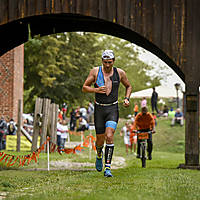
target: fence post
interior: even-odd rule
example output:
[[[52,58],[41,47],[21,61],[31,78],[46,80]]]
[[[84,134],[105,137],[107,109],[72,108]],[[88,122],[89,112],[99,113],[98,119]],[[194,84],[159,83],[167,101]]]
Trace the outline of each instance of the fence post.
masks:
[[[53,144],[57,144],[57,124],[58,108],[59,106],[57,104],[53,103],[50,108],[51,108],[50,111],[49,119],[48,128],[48,135],[49,135],[51,139],[50,140]]]
[[[40,125],[39,125],[42,109],[43,99],[39,98],[37,98],[36,101],[35,105],[34,118],[33,136],[32,141],[32,147],[31,151],[33,152],[37,150],[37,144],[38,138],[40,131]]]
[[[49,115],[50,108],[50,104],[51,100],[49,99],[44,99],[43,102],[42,117],[42,126],[41,135],[40,146],[46,141],[47,137],[47,130]],[[41,152],[46,152],[42,150]],[[46,144],[45,147],[44,149],[46,149]]]
[[[18,123],[17,136],[17,148],[16,146],[17,152],[20,152],[20,148],[21,138],[21,133],[22,119],[22,101],[20,98],[18,101],[18,121],[17,125]]]

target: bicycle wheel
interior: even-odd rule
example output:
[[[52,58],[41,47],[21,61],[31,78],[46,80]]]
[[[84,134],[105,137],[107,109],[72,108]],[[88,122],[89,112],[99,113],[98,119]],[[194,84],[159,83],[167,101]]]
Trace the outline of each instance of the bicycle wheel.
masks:
[[[142,155],[141,159],[142,163],[142,168],[145,168],[146,166],[146,162],[145,149],[145,145],[143,145],[141,146],[142,150]]]

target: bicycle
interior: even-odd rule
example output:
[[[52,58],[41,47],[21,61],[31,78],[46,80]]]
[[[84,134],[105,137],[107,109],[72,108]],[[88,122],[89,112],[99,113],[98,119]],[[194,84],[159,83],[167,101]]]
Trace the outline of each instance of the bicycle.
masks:
[[[156,132],[151,130],[149,131],[141,131],[137,130],[139,131],[134,131],[137,135],[137,139],[140,140],[140,152],[141,158],[140,156],[142,163],[142,168],[146,168],[146,162],[147,156],[146,158],[147,144],[147,139],[149,139],[149,134],[152,134]]]

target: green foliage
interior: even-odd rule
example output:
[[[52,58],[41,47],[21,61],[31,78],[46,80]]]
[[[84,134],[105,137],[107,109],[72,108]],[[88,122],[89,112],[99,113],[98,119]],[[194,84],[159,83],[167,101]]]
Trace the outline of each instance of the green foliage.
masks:
[[[24,97],[25,101],[24,104],[25,112],[33,112],[35,97],[49,98],[54,102],[58,104],[65,102],[71,106],[85,106],[89,100],[93,100],[95,95],[82,93],[81,88],[91,68],[101,65],[101,54],[104,49],[113,49],[116,56],[115,66],[121,68],[126,72],[134,91],[136,91],[160,84],[161,76],[150,76],[149,73],[154,67],[146,64],[138,59],[138,52],[134,45],[127,41],[114,37],[106,35],[92,33],[78,32],[70,32],[66,33],[61,33],[43,37],[37,36],[25,44],[25,67],[24,74],[25,90]],[[119,101],[123,102],[125,91],[124,87],[120,85],[119,94]],[[122,117],[131,112],[131,108],[125,109],[120,106]]]
[[[32,101],[34,96],[45,97],[49,98],[56,103],[61,104],[64,102],[68,102],[71,104],[75,103],[80,104],[84,102],[85,96],[81,90],[82,85],[88,74],[90,69],[96,65],[96,61],[98,56],[98,52],[99,48],[94,34],[88,33],[63,33],[59,34],[43,37],[36,37],[25,44],[25,91],[31,91],[29,92],[25,92],[26,103],[32,104],[25,107],[29,113],[33,106],[34,102]]]

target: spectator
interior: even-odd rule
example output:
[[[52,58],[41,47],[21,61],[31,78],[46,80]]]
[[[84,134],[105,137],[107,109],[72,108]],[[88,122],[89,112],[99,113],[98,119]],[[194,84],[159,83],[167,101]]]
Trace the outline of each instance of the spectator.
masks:
[[[32,121],[30,124],[30,121],[28,119],[24,118],[23,121],[23,127],[27,133],[30,133],[28,134],[33,135],[33,128]]]
[[[157,126],[157,117],[153,111],[152,114],[152,115],[155,122],[155,126]]]
[[[87,121],[81,116],[79,119],[79,126],[77,130],[79,133],[79,131],[84,132],[84,131],[89,129],[89,127]]]
[[[165,104],[164,107],[162,116],[164,117],[168,117],[168,114],[169,110],[167,106]]]
[[[136,116],[138,113],[139,107],[138,109],[138,105],[139,104],[135,103],[134,110],[134,115]]]
[[[63,113],[62,114],[63,120],[66,120],[67,108],[67,107],[66,103],[63,103],[62,107],[62,111]]]
[[[70,113],[70,131],[74,131],[76,126],[76,114],[74,109],[72,107],[72,111]]]
[[[80,114],[86,121],[87,119],[87,109],[85,107],[81,107],[83,108],[80,108]]]
[[[62,129],[62,121],[59,117],[58,119],[57,126],[57,144],[58,148],[61,148],[61,137],[62,131],[61,133]]]
[[[59,108],[58,113],[58,118],[62,120],[63,120],[63,113]]]
[[[175,114],[175,112],[172,107],[171,107],[168,113],[168,115],[170,118],[174,118]]]
[[[131,122],[130,131],[130,136],[131,150],[133,145],[134,152],[134,155],[138,155],[136,153],[137,139],[137,134],[134,133],[134,122],[135,120]]]
[[[65,120],[63,120],[62,123],[61,127],[60,125],[61,139],[61,145],[60,145],[63,150],[65,147],[65,143],[67,138],[68,138],[68,142],[70,142],[69,134],[68,129],[68,127]]]
[[[144,107],[148,106],[147,105],[147,102],[146,97],[143,97],[141,103],[141,108]]]
[[[5,149],[4,140],[6,138],[4,138],[7,132],[7,124],[3,116],[2,116],[0,120],[0,150]]]
[[[131,146],[130,139],[130,126],[128,122],[126,122],[124,128],[123,126],[120,132],[120,136],[123,136],[124,134],[124,142],[126,150],[126,154],[128,155],[128,150]]]
[[[158,94],[155,90],[155,87],[153,87],[153,90],[151,98],[151,103],[152,111],[153,113],[155,109],[158,115],[159,113],[158,108],[157,108]]]
[[[85,119],[83,119],[85,118],[81,116],[79,119],[79,126],[77,130],[77,132],[80,132],[81,138],[81,145],[83,145],[83,143],[84,131],[89,129],[89,125]]]
[[[91,123],[92,123],[93,119],[92,121],[94,110],[94,104],[93,106],[92,102],[89,102],[87,113],[88,113],[88,122]]]
[[[172,119],[171,126],[174,126],[176,122],[177,123],[180,124],[182,127],[184,123],[183,116],[183,114],[180,109],[181,108],[177,108],[175,115]]]
[[[9,123],[7,125],[7,134],[10,135],[16,135],[17,127],[13,119],[11,119]]]

